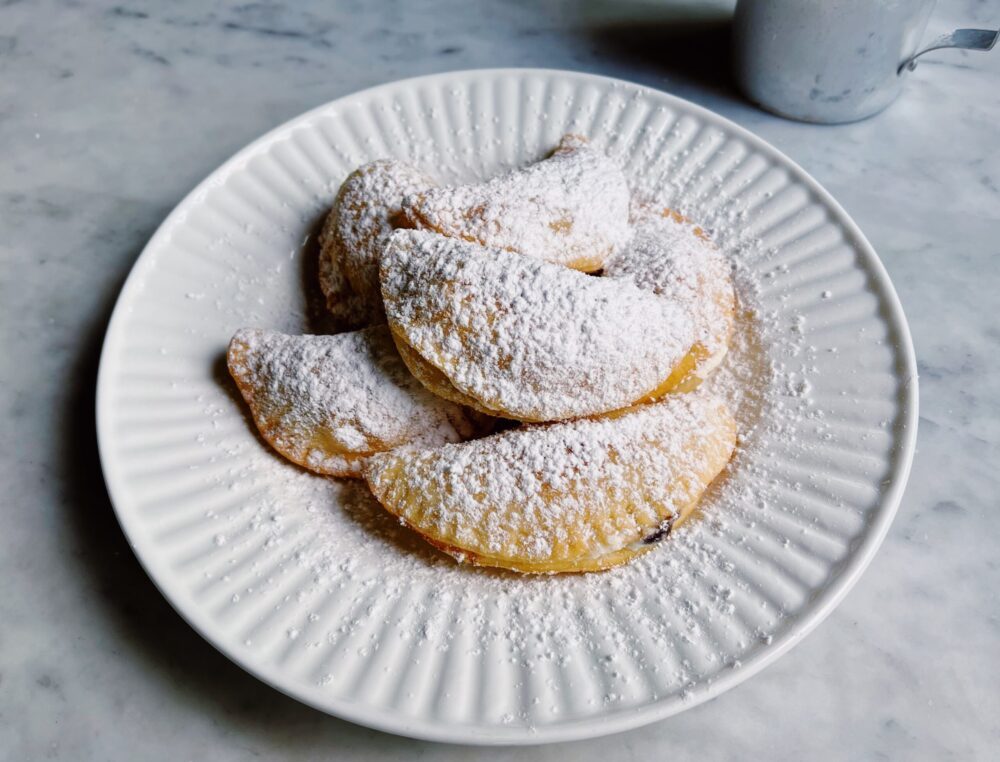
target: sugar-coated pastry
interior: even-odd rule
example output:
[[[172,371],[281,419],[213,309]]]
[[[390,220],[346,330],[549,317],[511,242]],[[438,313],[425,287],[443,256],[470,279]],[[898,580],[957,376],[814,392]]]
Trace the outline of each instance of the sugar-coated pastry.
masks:
[[[405,361],[417,377],[437,393],[491,414],[523,421],[551,421],[598,414],[628,406],[671,389],[690,366],[694,332],[692,320],[677,304],[624,281],[589,276],[568,268],[423,231],[399,230],[393,234],[381,260],[382,293],[388,322]]]
[[[332,320],[332,331],[349,331],[358,329],[380,320],[378,313],[381,309],[381,302],[362,299],[354,290],[347,279],[343,263],[337,248],[322,243],[318,266],[319,283],[324,296],[327,309]],[[321,236],[321,241],[328,241],[329,217]],[[378,308],[373,310],[373,304]]]
[[[735,296],[728,263],[724,255],[713,244],[703,229],[675,211],[656,206],[642,205],[634,213],[633,235],[630,243],[609,260],[604,271],[605,277],[629,279],[639,287],[667,298],[682,306],[695,323],[697,361],[690,375],[677,390],[688,390],[696,386],[716,368],[725,356],[733,330],[735,317]]]
[[[356,169],[342,184],[320,236],[321,250],[320,283],[331,311],[338,317],[344,312],[357,316],[354,325],[359,326],[379,321],[382,313],[378,277],[378,261],[388,237],[400,220],[400,208],[404,196],[431,187],[434,181],[410,165],[397,160],[385,159],[371,162]]]
[[[242,328],[231,340],[227,357],[229,370],[248,405],[261,436],[289,460],[318,473],[339,476],[357,476],[366,457],[408,443],[430,446],[458,441],[490,430],[487,418],[431,394],[406,370],[385,324],[358,331],[333,335],[288,335],[272,331]]]
[[[522,427],[472,441],[433,448],[406,447],[370,458],[363,471],[371,490],[384,507],[433,544],[462,561],[532,573],[545,573],[599,570],[622,564],[653,547],[692,512],[703,492],[727,464],[735,448],[736,426],[724,403],[702,393],[670,395],[662,401],[597,418]]]
[[[424,189],[406,196],[403,202],[403,213],[412,226],[563,265],[586,272],[600,270],[609,256],[627,241],[629,233],[629,190],[622,170],[602,152],[590,146],[584,138],[567,134],[549,157],[527,167],[509,172],[479,184]]]

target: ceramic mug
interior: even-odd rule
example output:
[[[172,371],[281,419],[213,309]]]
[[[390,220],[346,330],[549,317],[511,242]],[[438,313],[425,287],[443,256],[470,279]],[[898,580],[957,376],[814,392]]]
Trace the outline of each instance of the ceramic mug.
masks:
[[[935,0],[738,0],[734,21],[735,74],[747,98],[780,115],[809,122],[830,123],[849,122],[865,118],[885,109],[900,93],[904,76],[900,66],[916,52]]]

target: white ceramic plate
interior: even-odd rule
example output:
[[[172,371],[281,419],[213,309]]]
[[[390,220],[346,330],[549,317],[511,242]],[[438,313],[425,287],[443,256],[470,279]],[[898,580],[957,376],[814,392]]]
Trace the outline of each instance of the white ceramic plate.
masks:
[[[414,737],[478,743],[537,743],[607,734],[657,720],[717,695],[758,671],[786,651],[833,609],[865,568],[888,528],[906,480],[916,431],[916,372],[907,325],[884,269],[856,226],[819,185],[779,152],[740,127],[682,100],[621,81],[558,71],[500,70],[451,73],[390,84],[332,102],[275,129],[216,170],[175,209],[146,247],[122,291],[107,334],[100,371],[97,407],[101,458],[116,512],[138,556],[163,593],[200,633],[248,671],[303,702],[358,723]],[[229,337],[244,324],[296,331],[306,329],[307,237],[349,170],[384,155],[410,159],[447,181],[474,178],[540,157],[567,131],[582,133],[623,161],[631,181],[706,224],[736,263],[743,301],[757,316],[744,321],[730,376],[748,387],[741,414],[743,451],[704,505],[703,516],[629,567],[597,575],[527,578],[458,566],[393,524],[358,484],[317,478],[285,464],[257,439],[229,385],[222,358]]]

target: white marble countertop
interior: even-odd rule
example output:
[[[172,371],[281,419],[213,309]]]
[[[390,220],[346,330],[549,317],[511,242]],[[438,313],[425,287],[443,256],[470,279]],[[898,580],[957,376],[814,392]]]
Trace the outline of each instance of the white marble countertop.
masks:
[[[0,9],[0,414],[5,422],[0,467],[5,494],[0,552],[0,759],[40,759],[421,759],[987,759],[1000,747],[1000,467],[1000,327],[995,312],[1000,285],[1000,54],[939,53],[920,64],[900,101],[871,121],[840,127],[807,126],[770,117],[742,101],[727,84],[725,23],[731,5],[579,1],[496,3],[438,0],[421,3],[147,3],[9,2]],[[146,240],[182,194],[233,152],[261,133],[308,108],[372,84],[438,70],[507,65],[578,69],[640,81],[693,100],[745,125],[797,160],[838,198],[870,238],[897,286],[913,332],[922,379],[918,453],[906,497],[885,545],[847,600],[815,633],[764,673],[708,704],[644,729],[604,739],[523,751],[435,746],[364,730],[302,706],[248,676],[198,637],[159,595],[130,552],[112,514],[95,449],[93,398],[99,347],[116,292]],[[988,0],[939,2],[932,29],[1000,25],[1000,6]]]

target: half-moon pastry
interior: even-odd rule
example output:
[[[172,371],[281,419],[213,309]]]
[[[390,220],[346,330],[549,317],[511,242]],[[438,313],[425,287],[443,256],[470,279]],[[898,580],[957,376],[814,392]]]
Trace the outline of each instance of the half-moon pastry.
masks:
[[[256,425],[264,439],[289,460],[318,473],[337,476],[358,476],[365,457],[408,443],[430,446],[459,441],[489,430],[487,419],[428,392],[407,370],[397,352],[387,326],[379,325],[358,331],[333,335],[293,336],[266,330],[242,329],[231,340],[227,356],[229,370],[248,405]]]
[[[695,330],[697,360],[690,376],[678,387],[678,391],[693,389],[718,366],[725,356],[734,327],[735,313],[735,297],[728,261],[702,229],[674,210],[642,206],[637,210],[631,242],[608,261],[604,271],[606,277],[628,279],[641,288],[665,297],[680,305],[692,318]]]
[[[423,231],[399,230],[393,234],[381,260],[382,293],[388,322],[404,360],[416,376],[435,392],[493,415],[524,421],[550,421],[598,414],[625,407],[669,390],[690,366],[694,332],[691,318],[676,304],[625,281],[592,277],[567,268]]]
[[[378,274],[379,256],[396,224],[400,222],[400,208],[405,195],[423,190],[433,185],[433,181],[414,167],[398,160],[382,159],[363,165],[350,174],[341,186],[320,236],[321,249],[320,284],[331,310],[336,316],[348,307],[358,311],[357,326],[381,320],[381,309]]]
[[[411,226],[563,265],[586,272],[599,271],[609,256],[627,241],[629,233],[629,191],[623,171],[602,152],[590,146],[585,138],[567,134],[549,157],[522,169],[517,169],[479,184],[423,189],[405,197],[402,209]]]
[[[382,506],[433,544],[461,561],[534,573],[601,570],[624,563],[653,547],[692,512],[705,489],[725,467],[735,449],[736,425],[722,401],[700,393],[669,396],[662,401],[598,418],[520,427],[473,441],[434,448],[406,447],[370,458],[363,471],[370,488]]]

